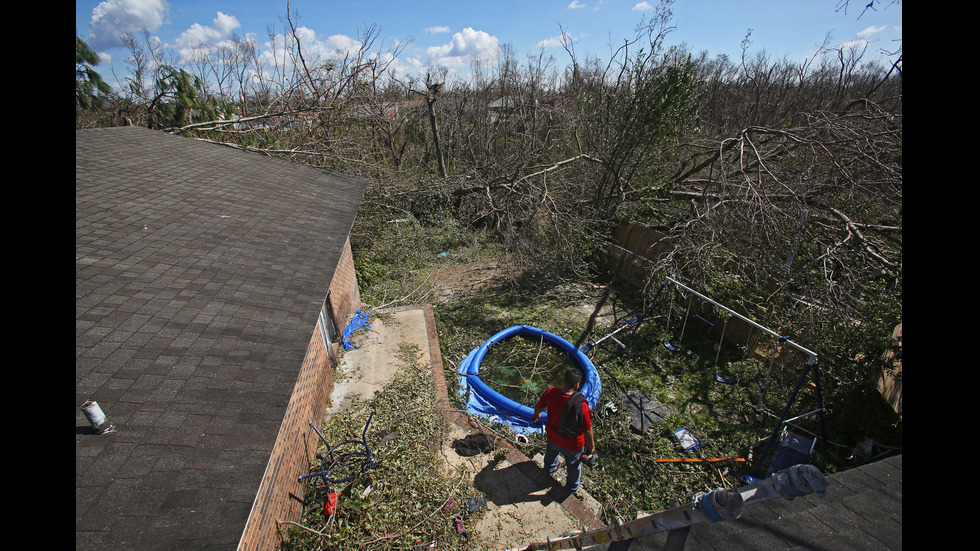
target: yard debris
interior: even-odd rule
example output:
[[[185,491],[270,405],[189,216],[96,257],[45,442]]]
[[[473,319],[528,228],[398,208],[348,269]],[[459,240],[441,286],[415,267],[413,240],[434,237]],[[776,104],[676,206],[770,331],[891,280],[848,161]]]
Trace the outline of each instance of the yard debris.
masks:
[[[466,531],[465,530],[463,519],[461,515],[458,514],[453,517],[453,519],[456,527],[457,533],[462,534]]]
[[[380,448],[397,439],[402,435],[396,431],[381,431],[380,438],[378,447]]]
[[[328,517],[336,513],[339,515],[339,500],[340,494],[337,492],[330,492],[327,498],[324,503],[324,514]]]
[[[486,508],[487,504],[485,498],[480,497],[467,498],[467,511],[470,513],[476,512]]]
[[[469,536],[465,529],[462,515],[457,514],[453,519],[456,527],[456,530],[460,538],[464,541],[468,541]]]
[[[443,513],[447,513],[455,503],[455,501],[451,496],[442,507],[441,512]]]
[[[484,433],[469,434],[463,438],[454,440],[452,446],[459,455],[468,457],[493,451],[496,447],[495,441]]]

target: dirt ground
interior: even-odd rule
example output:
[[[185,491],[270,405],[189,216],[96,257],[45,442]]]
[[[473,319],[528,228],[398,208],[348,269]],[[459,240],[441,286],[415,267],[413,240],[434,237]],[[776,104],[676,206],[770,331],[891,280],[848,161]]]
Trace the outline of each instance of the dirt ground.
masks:
[[[458,454],[451,446],[453,439],[465,437],[469,432],[453,422],[442,447],[442,455],[450,472],[458,472],[457,467],[465,469],[467,478],[480,493],[476,498],[485,500],[485,509],[473,516],[473,521],[466,527],[472,535],[470,540],[472,549],[501,550],[515,548],[580,529],[581,525],[555,498],[549,487],[529,477],[532,466],[523,463],[533,462],[525,457],[515,458],[502,457],[494,453],[465,457]],[[542,457],[538,456],[533,468],[538,468]]]
[[[499,550],[515,549],[549,538],[597,526],[598,503],[581,490],[576,498],[559,489],[564,469],[560,467],[555,480],[543,471],[541,454],[529,459],[513,444],[497,439],[499,451],[467,457],[459,455],[452,446],[453,441],[475,432],[491,433],[464,412],[450,411],[446,413],[448,429],[439,448],[447,471],[462,475],[478,491],[480,495],[459,495],[458,500],[474,498],[485,501],[485,507],[463,521],[472,549]],[[340,411],[354,394],[369,397],[392,377],[400,367],[399,352],[401,344],[417,345],[423,365],[432,365],[432,357],[441,353],[432,349],[438,343],[423,306],[385,312],[385,316],[370,316],[370,328],[359,330],[355,339],[358,349],[345,352],[338,370],[342,375],[335,384],[328,413]],[[437,376],[437,395],[440,390]]]

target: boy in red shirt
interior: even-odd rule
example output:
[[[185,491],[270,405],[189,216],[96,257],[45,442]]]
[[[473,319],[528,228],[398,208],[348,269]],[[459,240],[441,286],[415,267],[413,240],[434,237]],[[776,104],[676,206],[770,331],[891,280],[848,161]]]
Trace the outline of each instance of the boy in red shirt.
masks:
[[[562,387],[551,387],[544,392],[537,403],[531,419],[533,423],[538,423],[542,411],[548,410],[548,418],[546,426],[547,446],[544,458],[544,464],[550,474],[554,473],[558,466],[558,456],[562,455],[565,459],[567,474],[565,488],[573,494],[579,489],[581,477],[581,461],[583,457],[591,455],[595,448],[591,422],[590,408],[585,400],[581,400],[582,414],[581,427],[577,434],[560,434],[561,418],[566,402],[575,395],[582,385],[583,373],[579,368],[570,368],[566,370]]]

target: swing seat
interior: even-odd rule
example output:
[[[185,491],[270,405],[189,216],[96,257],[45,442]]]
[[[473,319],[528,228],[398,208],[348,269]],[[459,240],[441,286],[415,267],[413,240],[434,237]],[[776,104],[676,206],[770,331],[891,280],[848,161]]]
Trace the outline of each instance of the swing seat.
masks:
[[[774,473],[795,465],[802,464],[808,464],[811,462],[815,447],[816,439],[808,438],[797,434],[788,430],[788,428],[784,427],[778,444],[766,476],[769,477]]]
[[[716,373],[714,376],[715,380],[721,383],[730,385],[735,384],[739,381],[738,377],[730,378],[725,378],[720,375]]]
[[[680,349],[671,344],[668,339],[665,339],[662,341],[665,348],[672,352],[678,352]]]

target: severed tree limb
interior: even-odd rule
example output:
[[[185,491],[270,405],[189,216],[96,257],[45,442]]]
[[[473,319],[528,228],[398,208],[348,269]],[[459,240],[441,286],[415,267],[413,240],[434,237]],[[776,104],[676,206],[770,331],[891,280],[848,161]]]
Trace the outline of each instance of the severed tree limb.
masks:
[[[828,209],[841,219],[845,224],[851,234],[855,235],[861,244],[863,249],[873,258],[890,269],[898,269],[898,264],[887,259],[877,252],[876,248],[863,234],[856,224],[848,217],[836,208],[830,207]]]
[[[523,181],[539,175],[545,174],[563,167],[563,166],[578,160],[587,160],[596,163],[600,163],[604,162],[587,154],[582,153],[573,157],[555,163],[535,172],[522,177],[516,180],[515,183]]]
[[[276,519],[277,528],[279,528],[283,525],[291,525],[312,533],[317,535],[323,538],[329,537],[329,535],[318,531],[293,521]]]
[[[580,160],[585,160],[596,163],[602,163],[603,161],[592,156],[583,153],[542,168],[536,172],[520,177],[519,178],[517,170],[510,176],[499,178],[489,183],[474,186],[453,191],[454,196],[462,196],[478,192],[485,192],[488,194],[495,189],[502,188],[512,189],[513,185],[527,180],[533,177],[549,173],[573,162]]]
[[[276,117],[291,116],[309,112],[331,110],[337,109],[334,107],[309,107],[305,108],[270,113],[237,119],[214,120],[188,124],[180,127],[174,128],[164,129],[164,131],[177,133],[200,128],[212,126],[216,128],[222,126],[227,126],[238,123],[238,124]]]

